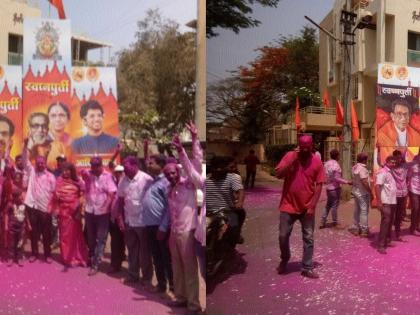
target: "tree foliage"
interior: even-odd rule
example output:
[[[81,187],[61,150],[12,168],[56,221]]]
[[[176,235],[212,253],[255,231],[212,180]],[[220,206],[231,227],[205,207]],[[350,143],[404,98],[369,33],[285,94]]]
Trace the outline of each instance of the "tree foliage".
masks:
[[[173,133],[181,131],[185,123],[192,119],[195,99],[195,33],[180,33],[178,24],[172,21],[163,19],[157,10],[149,10],[144,20],[138,21],[138,30],[136,34],[136,41],[127,49],[122,50],[119,54],[118,71],[118,78],[121,127],[124,139],[131,139],[139,147],[142,139],[148,138],[160,143],[168,142]]]
[[[251,16],[253,12],[252,6],[257,3],[263,6],[276,7],[280,0],[208,0],[206,7],[206,29],[207,37],[218,36],[214,29],[218,27],[232,30],[236,33],[239,33],[240,29],[254,27],[259,25],[261,22]]]
[[[311,105],[316,106],[320,104],[320,99],[318,89],[318,46],[315,29],[304,27],[299,36],[283,37],[273,44],[258,49],[260,55],[246,67],[240,67],[238,71],[238,78],[230,85],[225,81],[209,90],[216,96],[210,96],[210,106],[207,111],[209,118],[213,118],[209,113],[218,108],[218,119],[221,120],[223,116],[231,121],[231,116],[237,116],[235,121],[240,123],[241,140],[248,143],[260,142],[263,138],[266,131],[274,125],[283,122],[288,112],[295,107],[295,97],[298,96],[301,108]]]

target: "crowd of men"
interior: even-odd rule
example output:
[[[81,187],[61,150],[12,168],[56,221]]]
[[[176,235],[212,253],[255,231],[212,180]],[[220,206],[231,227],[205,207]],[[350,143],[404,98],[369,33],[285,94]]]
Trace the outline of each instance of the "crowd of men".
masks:
[[[337,211],[339,205],[342,184],[352,185],[352,192],[355,202],[352,226],[348,229],[353,235],[366,238],[370,237],[368,218],[369,208],[375,196],[376,205],[381,214],[380,228],[377,241],[377,251],[381,254],[386,254],[386,248],[392,246],[391,241],[403,241],[401,234],[401,222],[406,219],[407,204],[409,199],[411,211],[409,233],[416,236],[420,231],[419,224],[420,202],[420,154],[416,155],[412,162],[405,162],[404,153],[398,150],[393,151],[386,159],[385,165],[375,172],[372,179],[367,166],[368,156],[365,152],[357,155],[357,162],[352,168],[352,179],[343,179],[339,160],[339,151],[334,149],[330,153],[330,159],[323,165],[321,159],[312,152],[313,141],[310,135],[304,135],[299,138],[298,147],[285,155],[276,167],[276,175],[284,180],[282,195],[279,207],[280,214],[279,237],[281,260],[277,270],[280,275],[287,272],[287,264],[290,258],[289,238],[295,221],[299,220],[302,226],[303,248],[302,275],[309,278],[319,278],[318,274],[313,269],[314,232],[315,220],[314,214],[324,183],[326,186],[327,202],[322,214],[319,229],[327,228],[327,219],[330,212],[332,217],[332,226],[339,227]],[[392,226],[394,226],[394,239],[392,235]]]
[[[205,178],[202,174],[203,155],[195,126],[191,123],[186,125],[192,136],[192,156],[188,157],[179,137],[175,134],[172,143],[178,154],[178,160],[161,154],[149,155],[146,141],[144,164],[142,168],[136,156],[126,156],[121,165],[114,165],[114,158],[119,154],[120,146],[106,169],[101,158],[97,156],[90,158],[90,168],[77,173],[75,167],[63,156],[57,157],[57,169],[48,169],[45,157],[37,156],[33,166],[30,161],[30,151],[26,142],[22,154],[16,156],[14,163],[9,156],[11,144],[7,145],[4,169],[0,177],[1,189],[2,248],[8,266],[15,264],[23,266],[23,251],[26,237],[30,239],[31,248],[28,262],[32,263],[41,258],[38,243],[42,238],[44,262],[53,263],[51,251],[54,235],[59,234],[61,261],[66,269],[76,266],[89,266],[88,276],[94,276],[99,272],[108,237],[110,233],[111,261],[109,273],[120,272],[124,259],[128,260],[128,272],[123,282],[127,284],[141,283],[147,290],[164,294],[171,290],[175,296],[167,302],[172,307],[186,307],[192,314],[201,310],[199,299],[199,272],[204,279],[205,269],[205,200],[200,206],[197,199],[197,190],[205,191]],[[58,232],[54,231],[53,218],[57,220]],[[154,273],[157,280],[157,286],[151,285]]]

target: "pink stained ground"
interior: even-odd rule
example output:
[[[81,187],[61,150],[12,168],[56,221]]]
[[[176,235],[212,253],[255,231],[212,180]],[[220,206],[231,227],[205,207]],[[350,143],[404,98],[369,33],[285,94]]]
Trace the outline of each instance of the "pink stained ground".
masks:
[[[300,264],[302,253],[302,245],[300,224],[296,221],[291,238],[291,247],[292,257],[289,263],[289,273],[278,276],[275,270],[279,262],[278,233],[278,207],[281,191],[281,182],[259,173],[255,190],[247,190],[245,207],[248,215],[243,232],[245,243],[237,247],[239,253],[228,272],[222,274],[217,277],[218,284],[208,283],[207,308],[209,314],[386,314],[418,314],[420,307],[420,237],[407,235],[408,222],[403,222],[403,237],[406,243],[392,242],[396,246],[388,249],[388,255],[380,255],[375,248],[380,216],[377,209],[370,209],[369,223],[375,238],[365,239],[353,236],[346,229],[338,230],[330,228],[319,230],[319,219],[326,201],[325,191],[317,208],[316,219],[314,262],[321,279],[315,280],[304,278],[300,275]],[[339,206],[339,219],[347,228],[352,222],[354,202],[352,200]]]
[[[110,314],[140,314],[144,315],[169,314],[185,314],[185,309],[170,308],[165,304],[169,300],[163,296],[148,292],[142,285],[130,286],[123,285],[120,281],[125,275],[125,271],[111,276],[101,272],[92,277],[87,277],[88,269],[79,267],[71,268],[66,272],[63,271],[63,266],[58,262],[59,258],[57,250],[53,253],[54,261],[50,266],[41,260],[30,264],[26,259],[22,268],[16,265],[8,268],[5,263],[0,263],[0,314],[40,314],[44,315],[89,314],[105,315]],[[109,249],[107,249],[107,257],[101,267],[105,272],[109,266]],[[205,285],[201,282],[200,295],[204,297],[205,291]],[[126,268],[126,261],[122,267]],[[42,254],[42,244],[40,248]]]

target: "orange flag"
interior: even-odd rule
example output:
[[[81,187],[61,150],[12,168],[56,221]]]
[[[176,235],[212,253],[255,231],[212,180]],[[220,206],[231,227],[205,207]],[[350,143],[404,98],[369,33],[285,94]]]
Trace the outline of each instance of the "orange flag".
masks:
[[[324,107],[324,108],[328,108],[330,107],[330,103],[329,99],[328,90],[325,90],[322,98],[323,103]]]
[[[297,132],[299,132],[301,127],[301,122],[299,110],[299,103],[298,96],[296,96],[296,100],[295,115],[295,123]]]
[[[340,99],[337,99],[336,104],[336,124],[339,124],[343,125],[344,123],[344,119],[343,108],[339,100]]]
[[[66,19],[64,8],[62,1],[63,0],[47,0],[49,1],[51,5],[55,6],[58,11],[59,18],[62,19]]]
[[[351,103],[351,119],[352,133],[352,137],[353,141],[358,141],[360,136],[360,132],[359,130],[357,114],[355,109],[353,101]]]

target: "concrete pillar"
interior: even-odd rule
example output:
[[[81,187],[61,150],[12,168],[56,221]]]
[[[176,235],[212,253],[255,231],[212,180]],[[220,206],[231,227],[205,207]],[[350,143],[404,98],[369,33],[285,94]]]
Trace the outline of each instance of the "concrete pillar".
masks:
[[[206,0],[197,0],[197,9],[198,13],[197,20],[197,50],[196,73],[196,86],[195,115],[194,120],[196,125],[198,129],[199,138],[204,142],[206,138]]]

